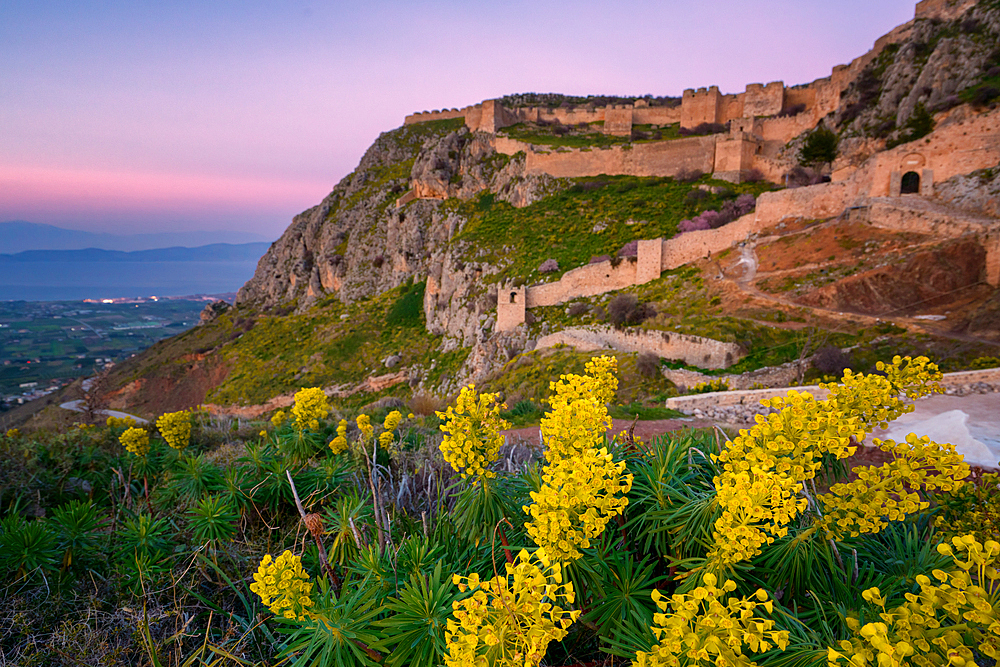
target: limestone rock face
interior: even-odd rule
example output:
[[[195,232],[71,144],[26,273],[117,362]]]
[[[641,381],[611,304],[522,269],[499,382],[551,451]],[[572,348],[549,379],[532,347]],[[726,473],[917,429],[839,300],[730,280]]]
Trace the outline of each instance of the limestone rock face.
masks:
[[[841,98],[840,107],[835,115],[838,128],[847,130],[846,136],[863,136],[881,138],[898,137],[919,103],[933,113],[957,105],[956,93],[982,80],[1000,36],[1000,8],[994,4],[980,2],[961,16],[948,21],[922,19],[915,22],[909,37],[896,46],[888,47],[848,86]]]
[[[255,276],[238,292],[237,304],[267,310],[289,305],[302,312],[324,297],[334,295],[347,303],[389,290],[411,279],[419,281],[430,275],[451,294],[449,286],[466,280],[461,268],[454,278],[447,274],[454,269],[443,249],[460,229],[464,219],[440,206],[445,198],[469,199],[487,191],[515,206],[525,206],[552,192],[558,181],[547,176],[525,176],[523,158],[514,159],[495,153],[490,136],[464,129],[431,135],[418,143],[408,135],[415,133],[413,126],[382,134],[367,152],[356,170],[342,180],[320,204],[294,217],[292,224],[259,262]],[[430,314],[427,322],[437,321],[436,327],[467,341],[477,314],[444,313],[440,318]],[[396,202],[410,190],[418,199],[398,207]],[[441,300],[433,302],[446,310],[452,307]]]
[[[935,184],[935,196],[963,208],[1000,218],[1000,168],[994,168],[954,177],[946,181]]]
[[[214,320],[220,315],[224,313],[230,308],[230,304],[225,301],[219,300],[211,303],[204,308],[200,314],[200,320],[199,325],[203,325]]]

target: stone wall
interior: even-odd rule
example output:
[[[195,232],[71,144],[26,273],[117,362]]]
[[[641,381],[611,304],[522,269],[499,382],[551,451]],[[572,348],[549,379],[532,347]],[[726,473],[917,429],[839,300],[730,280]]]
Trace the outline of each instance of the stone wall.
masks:
[[[855,180],[863,179],[869,184],[868,195],[878,197],[895,195],[900,177],[908,171],[916,171],[921,175],[922,185],[927,182],[923,171],[929,170],[932,181],[943,181],[953,177],[1000,164],[1000,108],[982,115],[971,115],[967,108],[959,107],[949,114],[938,117],[938,126],[933,133],[923,139],[905,144],[877,154],[856,175]]]
[[[809,386],[776,388],[753,390],[730,391],[672,397],[666,400],[666,407],[690,413],[697,409],[741,405],[754,406],[759,404],[760,399],[781,396],[787,397],[789,392],[794,391],[811,393],[817,400],[825,400],[829,391],[813,384]],[[1000,382],[1000,368],[945,373],[941,383],[946,389],[946,393],[951,393],[955,389],[980,383],[993,384]]]
[[[745,355],[737,344],[672,332],[637,329],[618,330],[610,326],[593,326],[567,329],[540,338],[535,345],[537,350],[564,344],[582,351],[612,349],[627,352],[650,353],[662,358],[683,361],[687,364],[708,369],[720,369],[730,367]]]
[[[746,88],[743,100],[742,116],[749,117],[771,116],[780,113],[784,108],[784,84],[780,80],[766,85],[758,83],[749,84]]]
[[[522,151],[526,154],[525,170],[527,174],[546,174],[557,177],[571,178],[601,175],[673,176],[687,169],[709,173],[714,170],[716,136],[706,136],[658,142],[632,144],[628,147],[618,146],[607,148],[546,150],[540,147],[503,137],[496,137],[495,148],[498,152],[509,155]]]
[[[755,213],[750,213],[729,224],[717,229],[689,232],[662,241],[661,270],[670,270],[696,260],[710,257],[712,253],[718,253],[744,240],[751,234],[759,230],[759,224]]]
[[[576,298],[601,294],[606,292],[625,288],[636,284],[636,276],[637,258],[623,258],[616,266],[610,261],[604,261],[576,268],[563,274],[559,281],[531,286],[527,289],[526,304],[528,308],[556,305]]]
[[[526,315],[526,291],[525,287],[502,286],[498,286],[496,331],[501,332],[511,331],[524,322]]]
[[[610,106],[605,109],[604,134],[609,135],[626,137],[631,136],[633,120],[633,109],[631,105],[623,105],[619,106]]]
[[[721,123],[720,108],[723,97],[720,92],[718,86],[712,86],[708,88],[690,89],[683,91],[680,124],[682,128],[692,128],[703,123]]]
[[[418,112],[405,116],[404,121],[404,125],[439,120],[459,118],[465,118],[468,112],[471,107],[466,107],[462,109],[448,109]]]

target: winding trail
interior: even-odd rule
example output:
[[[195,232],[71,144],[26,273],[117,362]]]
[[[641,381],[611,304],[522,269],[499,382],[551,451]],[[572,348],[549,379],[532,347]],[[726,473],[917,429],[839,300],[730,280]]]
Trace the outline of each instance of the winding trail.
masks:
[[[111,417],[123,418],[128,418],[133,420],[140,424],[149,424],[148,420],[144,419],[140,417],[123,412],[114,410],[106,410],[103,409],[95,411],[95,413]],[[59,405],[60,408],[81,413],[87,411],[82,407],[85,401],[81,399],[66,402]]]

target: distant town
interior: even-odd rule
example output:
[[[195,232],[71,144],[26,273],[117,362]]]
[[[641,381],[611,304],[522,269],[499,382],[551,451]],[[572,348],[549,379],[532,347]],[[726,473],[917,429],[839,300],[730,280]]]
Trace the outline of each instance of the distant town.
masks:
[[[206,303],[218,300],[233,301],[233,293],[180,297],[146,296],[142,297],[48,302],[0,301],[0,412],[45,396],[80,378],[95,375],[136,354],[161,339],[176,335],[196,325]]]

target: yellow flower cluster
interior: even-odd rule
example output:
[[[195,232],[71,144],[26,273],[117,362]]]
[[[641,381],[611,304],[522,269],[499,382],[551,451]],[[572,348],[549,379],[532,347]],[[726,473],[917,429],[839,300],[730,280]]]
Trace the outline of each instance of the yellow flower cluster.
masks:
[[[439,427],[445,435],[440,447],[445,459],[464,478],[472,475],[477,481],[496,476],[488,468],[498,457],[499,450],[503,442],[502,430],[509,428],[510,424],[498,415],[507,405],[497,403],[497,394],[477,394],[475,386],[470,384],[462,389],[454,406],[449,406],[446,412],[436,412],[437,416],[445,422]]]
[[[149,432],[143,428],[129,427],[119,438],[120,443],[132,454],[139,457],[145,457],[149,451]]]
[[[250,590],[260,596],[263,604],[268,607],[274,614],[288,619],[301,621],[308,617],[313,617],[307,609],[314,604],[309,597],[313,584],[309,582],[309,577],[302,567],[300,558],[287,550],[272,561],[271,555],[265,555],[260,564],[258,571],[253,575],[254,583],[250,585]]]
[[[106,426],[116,429],[120,428],[125,429],[136,426],[137,424],[135,420],[130,417],[121,417],[109,416],[106,421]]]
[[[329,444],[332,451],[335,455],[342,453],[348,449],[348,442],[346,437],[348,424],[347,420],[341,419],[337,428],[337,436],[333,438]]]
[[[521,508],[533,518],[524,525],[530,537],[553,561],[564,562],[578,559],[581,555],[579,550],[590,546],[590,542],[601,534],[610,520],[623,512],[628,500],[624,497],[631,488],[633,476],[625,473],[625,462],[615,463],[605,447],[598,448],[610,423],[605,403],[613,398],[617,387],[615,357],[603,356],[591,360],[586,367],[587,375],[568,374],[551,384],[554,394],[550,401],[553,410],[542,420],[542,432],[547,448],[545,454],[548,462],[543,471],[541,489],[530,494],[534,504]]]
[[[461,591],[472,591],[471,596],[453,603],[453,618],[448,620],[445,636],[448,652],[444,659],[446,667],[479,667],[487,665],[495,667],[534,667],[543,659],[550,641],[560,641],[566,636],[568,628],[582,612],[566,610],[562,606],[574,604],[575,596],[572,582],[563,582],[561,565],[549,562],[542,549],[531,554],[522,549],[514,563],[506,563],[506,574],[483,582],[475,573],[466,578],[455,574],[453,580]]]
[[[190,441],[192,428],[191,419],[191,414],[186,411],[171,413],[165,413],[158,418],[156,424],[160,433],[169,446],[177,450],[181,451],[186,448]]]
[[[360,414],[356,419],[356,423],[362,434],[363,439],[367,440],[371,438],[374,430],[370,418],[367,414]]]
[[[653,631],[659,643],[649,652],[638,651],[633,664],[637,667],[652,667],[690,665],[714,665],[719,667],[754,665],[742,652],[745,646],[755,653],[762,653],[775,646],[784,651],[789,639],[789,632],[773,630],[774,622],[753,616],[757,607],[763,607],[768,613],[772,612],[773,604],[764,590],[760,589],[751,597],[741,599],[727,596],[737,588],[734,581],[724,581],[720,587],[715,575],[708,573],[702,579],[703,585],[686,594],[674,594],[669,599],[654,589],[652,597],[661,613],[655,614]]]
[[[828,493],[819,497],[825,513],[823,524],[830,533],[839,538],[846,535],[855,536],[866,533],[877,533],[887,526],[889,522],[903,519],[906,515],[926,509],[930,506],[914,489],[952,491],[962,487],[970,469],[963,456],[957,453],[953,445],[932,443],[927,436],[919,437],[911,433],[904,442],[873,440],[882,451],[893,453],[893,459],[879,467],[857,467],[852,470],[859,476],[854,482],[833,485]]]
[[[12,439],[20,437],[20,433],[19,429],[15,428],[10,428],[5,433],[5,437]]]
[[[379,444],[384,448],[396,450],[399,447],[392,447],[396,444],[395,431],[402,419],[402,415],[398,410],[394,410],[386,416],[383,425],[385,430],[379,435]]]
[[[975,667],[974,656],[968,646],[976,646],[983,655],[995,659],[1000,657],[1000,574],[997,570],[1000,543],[991,540],[983,544],[970,535],[952,538],[952,545],[945,543],[938,545],[938,551],[953,558],[957,568],[951,573],[936,569],[932,573],[938,584],[924,574],[915,577],[921,593],[906,593],[906,604],[890,611],[885,611],[885,600],[877,587],[862,592],[864,599],[881,608],[880,621],[861,625],[857,619],[849,617],[847,621],[855,636],[828,650],[829,666],[874,664],[887,667],[907,665],[950,665],[956,667]],[[960,558],[956,551],[965,552],[966,559]]]
[[[575,458],[568,458],[545,467],[542,478],[543,483],[539,491],[530,493],[533,504],[521,508],[533,518],[524,525],[531,539],[547,553],[553,561],[562,562],[576,560],[582,555],[579,550],[590,547],[590,541],[601,534],[610,520],[623,512],[629,501],[625,496],[631,488],[633,478],[632,474],[623,474],[626,462],[615,463],[605,448],[598,450],[591,447]]]
[[[603,442],[605,433],[612,425],[606,406],[614,397],[617,390],[617,358],[609,356],[602,356],[592,359],[585,365],[586,375],[569,374],[560,376],[560,381],[549,383],[553,394],[548,401],[552,409],[541,421],[541,432],[546,450],[545,455],[550,464],[564,458],[570,458],[590,448],[594,448]]]
[[[806,508],[806,500],[797,497],[804,482],[815,476],[826,453],[842,458],[852,455],[856,449],[851,440],[852,436],[860,440],[877,425],[882,425],[913,409],[899,397],[915,398],[940,389],[938,368],[924,357],[913,359],[896,356],[890,366],[879,362],[878,367],[885,375],[860,375],[845,371],[843,384],[822,385],[830,391],[826,401],[817,401],[810,393],[790,391],[786,400],[779,397],[761,400],[761,404],[781,412],[766,417],[757,415],[755,427],[740,432],[715,459],[722,464],[723,471],[714,481],[722,514],[714,526],[714,545],[709,554],[709,569],[715,569],[751,558],[760,553],[761,547],[786,534],[788,523]]]
[[[295,403],[292,409],[292,413],[295,419],[295,428],[300,432],[306,430],[315,431],[319,430],[319,420],[327,417],[330,410],[326,395],[321,388],[304,388],[295,393]]]
[[[282,410],[278,410],[274,414],[270,420],[274,428],[279,428],[286,422],[288,418],[286,413]]]

